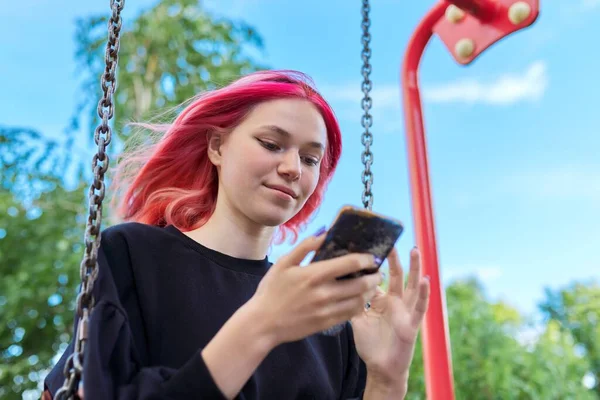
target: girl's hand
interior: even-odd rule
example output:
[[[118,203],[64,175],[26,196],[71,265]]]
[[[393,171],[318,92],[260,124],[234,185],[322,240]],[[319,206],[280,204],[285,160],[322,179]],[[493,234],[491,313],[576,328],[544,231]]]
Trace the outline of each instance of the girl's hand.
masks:
[[[263,321],[270,326],[265,331],[272,333],[275,345],[300,339],[349,320],[363,312],[365,303],[373,296],[382,280],[381,274],[366,275],[356,279],[336,280],[337,277],[375,266],[374,256],[367,254],[352,254],[325,261],[316,262],[304,267],[299,265],[309,253],[318,249],[326,236],[307,238],[288,254],[282,257],[269,271],[262,280],[255,294],[249,302],[249,306],[260,314]]]
[[[383,292],[380,288],[371,302],[371,307],[355,317],[352,321],[357,351],[367,367],[367,379],[380,384],[398,388],[405,387],[409,369],[412,361],[417,336],[426,311],[428,307],[429,295],[429,279],[421,277],[421,266],[419,253],[416,248],[411,251],[410,270],[406,286],[404,287],[402,267],[396,249],[392,251],[388,257],[390,276],[390,283],[388,293]]]

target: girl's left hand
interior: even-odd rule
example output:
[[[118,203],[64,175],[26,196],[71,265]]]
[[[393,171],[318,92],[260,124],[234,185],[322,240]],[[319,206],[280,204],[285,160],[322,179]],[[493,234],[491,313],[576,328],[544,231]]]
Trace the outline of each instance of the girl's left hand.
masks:
[[[390,277],[389,288],[386,294],[381,288],[370,302],[371,306],[351,321],[354,333],[356,348],[359,355],[367,367],[367,379],[392,387],[404,387],[412,360],[417,336],[428,305],[430,288],[428,278],[421,278],[420,254],[416,248],[411,251],[410,262],[410,271],[405,289],[401,264],[396,249],[392,250],[388,258]]]

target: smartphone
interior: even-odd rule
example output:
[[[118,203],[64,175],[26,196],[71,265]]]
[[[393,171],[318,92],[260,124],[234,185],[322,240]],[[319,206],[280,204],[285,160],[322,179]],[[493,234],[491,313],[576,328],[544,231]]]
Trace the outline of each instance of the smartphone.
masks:
[[[345,255],[351,253],[370,253],[379,259],[379,263],[372,268],[363,270],[359,272],[346,275],[337,278],[338,280],[355,278],[363,275],[377,272],[401,235],[404,229],[403,224],[397,220],[365,209],[361,209],[351,206],[344,206],[340,210],[331,227],[327,232],[324,242],[316,252],[311,262],[321,261]]]

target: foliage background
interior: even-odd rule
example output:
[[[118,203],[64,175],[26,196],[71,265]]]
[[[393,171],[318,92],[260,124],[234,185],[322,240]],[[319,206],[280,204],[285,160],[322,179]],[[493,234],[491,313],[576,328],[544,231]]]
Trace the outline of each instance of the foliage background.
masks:
[[[94,115],[99,93],[98,77],[103,69],[106,15],[83,16],[75,24],[76,52],[74,56],[81,82],[77,104],[65,126],[65,140],[56,140],[46,133],[29,128],[25,120],[20,126],[0,124],[0,335],[0,397],[10,399],[39,397],[41,379],[71,338],[73,315],[81,257],[87,186],[90,181],[88,154],[93,148],[90,135],[87,142],[76,135],[81,131],[93,131],[97,122]],[[595,280],[575,281],[547,291],[534,315],[524,315],[507,303],[490,300],[480,280],[474,278],[454,280],[446,291],[457,399],[600,399],[600,287]],[[195,0],[164,0],[127,19],[121,47],[115,125],[116,138],[110,152],[112,159],[132,142],[126,121],[150,119],[159,111],[179,104],[199,92],[225,83],[241,74],[268,66],[261,61],[265,46],[259,31],[245,22],[212,15]],[[419,346],[410,379],[408,399],[424,399],[424,381],[421,351]],[[111,223],[108,215],[103,226]]]

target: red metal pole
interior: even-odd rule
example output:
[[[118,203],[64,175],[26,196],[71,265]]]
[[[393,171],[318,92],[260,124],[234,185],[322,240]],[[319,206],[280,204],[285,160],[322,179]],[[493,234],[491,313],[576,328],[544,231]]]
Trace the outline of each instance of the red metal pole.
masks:
[[[424,321],[422,333],[424,366],[427,395],[428,399],[443,400],[454,400],[454,394],[452,369],[445,303],[439,272],[432,202],[430,189],[426,142],[418,80],[418,68],[425,48],[433,34],[433,27],[444,14],[447,5],[441,2],[432,8],[418,26],[408,44],[402,70],[401,80],[403,85],[403,93],[412,200],[416,240],[422,256],[422,263],[424,274],[430,277],[431,291],[429,308]]]
[[[424,274],[430,277],[431,289],[430,306],[425,318],[422,333],[424,366],[427,398],[433,400],[454,400],[454,388],[449,335],[444,294],[439,271],[437,248],[427,154],[427,149],[419,86],[418,68],[425,49],[433,34],[437,33],[457,62],[464,65],[468,64],[493,44],[516,31],[532,24],[537,18],[539,11],[539,0],[441,0],[426,15],[417,27],[409,41],[402,67],[401,75],[412,202],[416,241],[421,251]],[[467,13],[464,17],[443,19],[448,7],[451,3]]]

